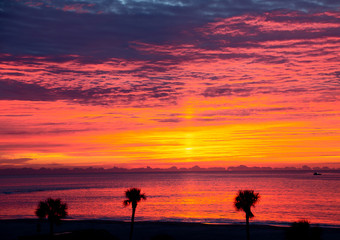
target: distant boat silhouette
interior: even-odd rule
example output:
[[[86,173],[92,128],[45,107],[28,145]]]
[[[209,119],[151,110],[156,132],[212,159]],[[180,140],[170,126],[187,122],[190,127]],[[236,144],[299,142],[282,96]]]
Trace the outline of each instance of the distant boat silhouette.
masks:
[[[316,172],[315,171],[313,175],[323,175],[320,173]]]

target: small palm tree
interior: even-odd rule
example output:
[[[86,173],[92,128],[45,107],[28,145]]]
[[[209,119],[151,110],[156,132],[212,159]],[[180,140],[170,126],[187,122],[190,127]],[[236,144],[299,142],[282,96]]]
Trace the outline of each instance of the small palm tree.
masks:
[[[249,219],[255,216],[253,214],[251,211],[251,207],[255,207],[255,205],[258,201],[260,198],[260,197],[259,193],[254,193],[254,191],[252,190],[239,190],[237,196],[236,196],[234,201],[234,205],[237,211],[244,211],[246,215],[246,226],[247,240],[251,239],[250,238],[249,227]]]
[[[62,218],[64,218],[68,215],[67,210],[68,208],[66,203],[62,203],[60,199],[55,199],[49,198],[44,201],[40,201],[36,210],[35,211],[35,215],[41,219],[45,219],[47,217],[48,220],[50,224],[50,234],[53,235],[53,230],[54,224],[59,222]]]
[[[136,188],[131,188],[125,191],[125,195],[127,199],[123,201],[123,205],[126,207],[130,205],[131,203],[132,207],[132,213],[131,224],[130,235],[129,239],[131,240],[133,231],[134,221],[135,213],[138,202],[139,202],[142,200],[146,200],[146,196],[144,193],[142,194],[140,189]]]

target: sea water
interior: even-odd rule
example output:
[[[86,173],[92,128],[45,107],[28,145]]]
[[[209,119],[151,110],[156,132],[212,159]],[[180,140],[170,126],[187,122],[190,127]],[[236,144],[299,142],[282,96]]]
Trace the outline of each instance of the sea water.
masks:
[[[128,221],[131,216],[131,207],[124,208],[123,203],[125,190],[132,187],[141,188],[142,192],[146,194],[147,199],[138,204],[136,214],[136,221],[169,221],[215,223],[236,223],[243,222],[245,217],[243,212],[239,212],[234,208],[233,203],[238,190],[250,189],[260,193],[261,199],[253,210],[255,216],[252,220],[253,223],[283,225],[302,219],[307,219],[313,224],[340,226],[340,173],[325,173],[315,177],[311,172],[268,173],[241,173],[219,172],[201,173],[106,173],[51,175],[0,176],[0,219],[35,218],[34,212],[39,202],[49,197],[60,198],[68,204],[68,219],[104,219]]]

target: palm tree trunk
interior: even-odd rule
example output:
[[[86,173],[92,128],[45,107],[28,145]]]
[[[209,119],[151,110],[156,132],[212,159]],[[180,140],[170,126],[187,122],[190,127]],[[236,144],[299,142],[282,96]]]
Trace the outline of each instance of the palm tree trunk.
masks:
[[[133,229],[134,225],[134,221],[135,215],[136,207],[132,207],[132,213],[131,224],[130,235],[129,240],[132,240]]]
[[[50,222],[50,233],[51,239],[53,237],[54,229],[54,224],[52,220],[48,221]]]
[[[247,240],[250,240],[250,236],[249,225],[249,213],[246,213],[246,232]]]

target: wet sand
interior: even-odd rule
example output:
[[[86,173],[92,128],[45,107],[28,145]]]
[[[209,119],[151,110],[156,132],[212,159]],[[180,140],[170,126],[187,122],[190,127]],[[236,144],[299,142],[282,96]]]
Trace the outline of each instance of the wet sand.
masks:
[[[136,222],[134,229],[134,240],[150,240],[158,236],[164,236],[157,239],[166,239],[183,240],[192,239],[199,240],[216,239],[241,240],[246,238],[244,225],[217,225],[211,224],[189,223],[152,222],[151,222]],[[55,226],[55,233],[60,235],[64,233],[79,232],[89,230],[100,230],[105,233],[109,233],[116,238],[114,239],[127,240],[129,236],[130,226],[130,222],[124,222],[104,220],[63,220],[60,226]],[[22,236],[47,236],[49,232],[49,225],[45,221],[41,226],[41,231],[37,233],[37,225],[39,221],[35,219],[20,219],[16,220],[0,220],[0,238],[3,240],[26,239]],[[256,225],[252,224],[250,227],[251,240],[284,240],[287,227],[281,227],[262,225]],[[327,240],[340,240],[340,228],[322,228],[322,239]],[[101,240],[100,236],[94,240]],[[37,239],[40,237],[34,237],[29,239]]]

